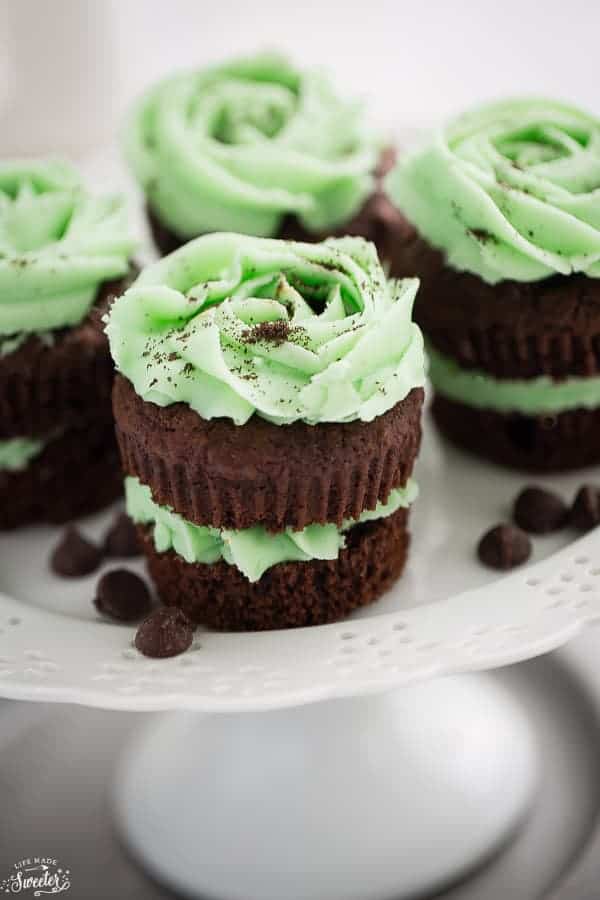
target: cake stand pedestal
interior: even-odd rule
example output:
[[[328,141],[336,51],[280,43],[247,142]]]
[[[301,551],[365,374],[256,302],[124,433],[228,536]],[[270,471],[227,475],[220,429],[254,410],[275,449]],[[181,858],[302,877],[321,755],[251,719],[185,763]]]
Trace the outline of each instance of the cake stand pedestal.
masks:
[[[99,621],[93,603],[96,576],[67,582],[49,574],[47,560],[58,538],[57,529],[37,527],[0,538],[0,696],[20,700],[82,704],[116,710],[165,713],[137,740],[120,767],[115,802],[120,833],[134,854],[155,876],[189,896],[219,900],[397,900],[438,888],[476,865],[504,841],[526,813],[536,782],[535,747],[521,711],[494,683],[494,677],[472,674],[530,658],[560,646],[600,617],[600,529],[572,543],[572,532],[537,540],[532,562],[499,579],[479,565],[472,552],[476,539],[523,486],[520,474],[500,472],[438,445],[435,430],[425,430],[418,477],[424,489],[411,519],[413,546],[406,574],[376,605],[340,624],[277,632],[242,634],[197,632],[190,651],[165,661],[145,658],[132,645],[133,629]],[[569,498],[586,475],[577,473],[545,482]],[[99,542],[113,516],[109,511],[82,524],[85,532]]]
[[[281,711],[203,716],[194,713],[162,715],[137,737],[120,766],[115,793],[116,818],[125,843],[153,877],[189,897],[234,900],[400,900],[430,892],[455,880],[500,846],[526,813],[536,782],[536,750],[527,720],[513,699],[487,676],[471,676],[432,680],[371,697],[331,701]]]

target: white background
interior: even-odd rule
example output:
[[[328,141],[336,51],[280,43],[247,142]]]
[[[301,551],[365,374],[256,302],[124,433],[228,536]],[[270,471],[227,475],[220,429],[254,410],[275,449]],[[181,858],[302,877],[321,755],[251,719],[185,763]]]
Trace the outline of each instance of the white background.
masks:
[[[0,153],[82,149],[110,138],[128,102],[148,83],[174,68],[203,64],[262,47],[287,50],[300,64],[324,64],[333,69],[343,90],[368,97],[375,120],[396,127],[421,128],[485,98],[514,93],[540,93],[570,99],[600,114],[600,3],[596,0],[457,0],[451,3],[426,0],[331,0],[322,3],[310,0],[61,0],[0,0]]]

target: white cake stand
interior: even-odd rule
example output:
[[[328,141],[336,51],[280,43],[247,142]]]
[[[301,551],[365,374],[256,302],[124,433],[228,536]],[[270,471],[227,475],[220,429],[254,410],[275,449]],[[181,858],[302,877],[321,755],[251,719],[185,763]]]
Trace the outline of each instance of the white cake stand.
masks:
[[[561,645],[587,623],[600,619],[600,536],[595,532],[564,547],[573,534],[536,540],[533,563],[498,581],[475,560],[474,547],[483,529],[504,517],[524,479],[473,461],[441,445],[429,428],[417,472],[422,494],[414,511],[412,558],[404,578],[379,603],[346,622],[325,627],[264,634],[198,634],[191,652],[159,662],[142,657],[132,646],[132,629],[99,621],[92,606],[94,578],[69,583],[48,573],[47,557],[58,531],[41,528],[0,537],[0,695],[8,698],[76,703],[113,709],[170,711],[139,736],[119,768],[115,798],[117,820],[125,842],[153,875],[189,896],[235,900],[397,900],[437,888],[466,872],[500,846],[525,815],[536,785],[536,749],[526,720],[514,698],[502,692],[489,675],[459,675],[526,659]],[[585,474],[547,480],[569,497]],[[82,524],[89,533],[98,537],[110,517],[106,514]]]

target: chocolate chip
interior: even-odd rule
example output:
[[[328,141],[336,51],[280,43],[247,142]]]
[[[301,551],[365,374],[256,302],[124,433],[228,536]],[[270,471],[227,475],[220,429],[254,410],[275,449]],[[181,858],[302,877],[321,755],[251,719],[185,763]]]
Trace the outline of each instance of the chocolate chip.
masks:
[[[570,512],[570,522],[573,527],[581,531],[589,531],[600,523],[600,489],[593,485],[582,485],[575,497]]]
[[[194,626],[180,609],[165,607],[153,611],[140,625],[136,634],[134,643],[136,648],[144,655],[155,658],[162,658],[174,656],[182,653],[190,648],[193,638]]]
[[[52,553],[50,560],[50,566],[55,573],[64,577],[82,577],[95,571],[99,566],[102,560],[102,554],[100,548],[86,539],[74,526],[66,528],[60,541]]]
[[[478,544],[478,557],[483,564],[494,569],[507,570],[520,565],[528,559],[531,553],[531,542],[529,537],[520,529],[508,524],[499,524],[488,531],[483,535]]]
[[[106,556],[116,558],[131,558],[139,556],[141,552],[138,539],[136,527],[130,518],[126,513],[118,513],[105,536],[104,543],[104,551]]]
[[[568,515],[567,507],[563,500],[557,494],[532,485],[522,490],[515,501],[513,516],[515,523],[521,528],[530,533],[541,534],[552,532],[561,528],[567,523]]]
[[[105,573],[98,581],[94,603],[100,613],[110,618],[124,622],[135,622],[147,615],[151,608],[152,604],[150,592],[144,580],[136,574],[125,569],[114,569]]]

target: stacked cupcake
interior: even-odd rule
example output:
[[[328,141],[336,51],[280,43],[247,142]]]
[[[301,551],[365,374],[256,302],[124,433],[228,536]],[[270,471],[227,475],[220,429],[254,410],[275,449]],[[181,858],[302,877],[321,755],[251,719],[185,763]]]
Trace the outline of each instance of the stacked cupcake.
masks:
[[[132,246],[122,201],[119,197],[89,195],[70,166],[52,161],[0,162],[0,529],[37,521],[61,522],[97,509],[120,494],[118,457],[111,414],[112,363],[100,320],[114,295],[127,286]]]
[[[330,622],[375,599],[399,576],[406,560],[408,507],[417,493],[411,475],[420,440],[420,417],[425,376],[422,336],[410,318],[417,281],[387,282],[373,246],[356,237],[307,244],[218,233],[199,238],[147,269],[111,309],[106,330],[119,375],[114,386],[114,411],[126,478],[127,509],[137,523],[152,575],[164,603],[181,607],[192,620],[221,629],[260,629]]]
[[[360,105],[340,98],[327,77],[320,71],[301,71],[279,56],[259,56],[172,77],[152,88],[136,106],[125,132],[125,151],[133,172],[145,193],[156,244],[164,254],[201,234],[222,230],[316,242],[333,234],[360,235],[374,242],[383,261],[396,243],[402,220],[382,191],[381,177],[393,161],[393,154],[381,152],[377,138],[368,125]]]
[[[403,159],[389,178],[389,188],[397,204],[414,226],[396,250],[394,272],[418,275],[422,283],[415,312],[428,340],[431,379],[435,388],[433,414],[442,431],[457,444],[501,463],[536,470],[566,469],[600,461],[600,120],[568,105],[539,100],[521,100],[490,105],[464,116],[436,134],[432,142]]]

